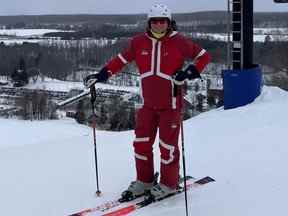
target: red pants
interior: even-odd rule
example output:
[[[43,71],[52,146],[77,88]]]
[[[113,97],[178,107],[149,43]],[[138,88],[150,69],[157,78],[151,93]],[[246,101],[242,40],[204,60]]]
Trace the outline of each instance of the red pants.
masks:
[[[153,149],[153,144],[155,139],[158,127],[159,129],[159,134],[161,158],[160,174],[161,176],[160,183],[172,188],[176,188],[178,184],[179,174],[179,152],[178,141],[180,126],[181,113],[179,109],[170,109],[160,110],[143,107],[138,111],[137,116],[135,132],[136,137],[134,141],[134,146],[137,175],[137,180],[145,182],[152,182],[154,174]]]

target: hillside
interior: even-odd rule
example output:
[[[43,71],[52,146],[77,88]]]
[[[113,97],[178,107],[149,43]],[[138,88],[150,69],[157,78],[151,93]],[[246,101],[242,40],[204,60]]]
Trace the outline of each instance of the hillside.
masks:
[[[73,25],[77,26],[82,25],[100,25],[104,23],[123,24],[134,24],[138,22],[142,22],[146,20],[146,14],[131,14],[123,15],[109,14],[105,15],[89,14],[75,14],[73,15],[39,15],[5,16],[0,16],[0,25],[17,25],[18,27],[31,26],[41,26],[58,25],[63,27],[63,25]],[[227,19],[227,11],[201,11],[191,13],[173,14],[173,16],[178,22],[197,21],[219,23],[225,23]],[[288,12],[255,12],[255,24],[258,25],[264,22],[268,22],[268,20],[271,25],[275,22],[279,22],[281,23],[286,20],[286,26],[287,28]]]
[[[119,132],[96,131],[98,149],[100,180],[100,188],[103,193],[101,198],[95,198],[95,175],[92,130],[71,120],[66,119],[49,121],[22,121],[14,119],[0,119],[1,140],[0,145],[0,192],[1,214],[8,216],[22,215],[27,216],[53,216],[66,215],[86,207],[93,207],[107,200],[115,199],[135,176],[132,142],[134,138],[133,131]],[[219,109],[204,113],[184,122],[185,142],[187,170],[189,174],[198,177],[210,175],[217,181],[199,190],[189,191],[188,196],[191,215],[204,216],[258,216],[284,215],[287,211],[286,204],[288,174],[286,169],[288,149],[287,142],[287,125],[288,93],[276,87],[265,87],[262,93],[252,104],[232,110]],[[152,205],[134,214],[140,216],[163,215],[167,216],[184,215],[184,196],[178,196],[164,202]],[[157,153],[155,165],[158,169],[159,159],[157,143],[155,149]]]

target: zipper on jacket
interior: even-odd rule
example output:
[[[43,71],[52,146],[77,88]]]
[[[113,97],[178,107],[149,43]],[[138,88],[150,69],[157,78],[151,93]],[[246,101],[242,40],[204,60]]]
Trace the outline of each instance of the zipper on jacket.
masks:
[[[155,44],[154,58],[153,62],[154,60],[154,69],[153,74],[156,75],[157,71],[157,61],[158,55],[157,57],[158,51],[158,45],[159,41],[157,40]]]

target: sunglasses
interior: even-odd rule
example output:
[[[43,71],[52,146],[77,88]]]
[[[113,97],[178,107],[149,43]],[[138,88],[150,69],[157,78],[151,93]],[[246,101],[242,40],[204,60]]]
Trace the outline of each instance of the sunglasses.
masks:
[[[152,19],[150,20],[151,24],[163,24],[167,23],[167,19],[163,18],[165,19],[162,18],[158,19],[153,18],[155,19]]]

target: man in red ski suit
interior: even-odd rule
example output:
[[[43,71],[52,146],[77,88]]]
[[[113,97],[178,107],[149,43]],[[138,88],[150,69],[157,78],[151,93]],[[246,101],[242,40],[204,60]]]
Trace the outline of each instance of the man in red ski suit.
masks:
[[[108,78],[121,70],[124,66],[135,60],[140,76],[140,91],[143,101],[143,106],[138,110],[136,122],[134,146],[137,174],[137,178],[136,182],[132,182],[127,191],[132,192],[133,198],[142,195],[145,189],[151,189],[154,175],[153,156],[152,148],[156,135],[158,127],[159,129],[159,141],[161,155],[160,180],[160,186],[158,185],[155,192],[156,196],[174,192],[178,184],[179,176],[179,152],[178,141],[181,118],[181,95],[174,95],[174,86],[183,84],[186,79],[192,79],[199,78],[201,73],[204,68],[210,61],[210,56],[208,52],[192,41],[172,29],[171,24],[171,12],[165,5],[159,4],[154,4],[148,14],[148,27],[146,32],[135,36],[131,39],[128,47],[116,57],[109,61],[99,73],[90,75],[84,79],[84,84],[88,87],[98,82],[105,82]],[[190,60],[193,62],[185,71],[181,71],[185,60]]]

